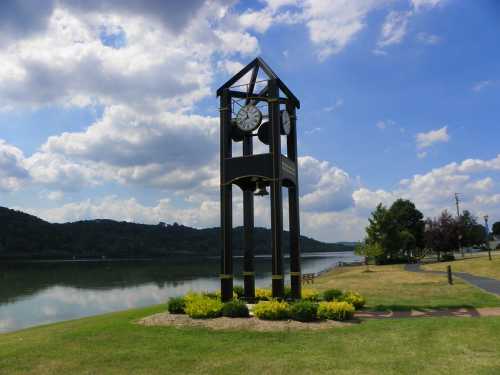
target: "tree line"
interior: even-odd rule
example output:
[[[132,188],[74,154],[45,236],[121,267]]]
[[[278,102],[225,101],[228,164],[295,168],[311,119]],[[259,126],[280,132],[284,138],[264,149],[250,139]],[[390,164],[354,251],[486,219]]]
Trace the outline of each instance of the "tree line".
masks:
[[[183,255],[184,254],[216,256],[220,254],[221,243],[220,236],[220,228],[197,229],[175,223],[171,224],[160,223],[156,225],[150,225],[99,219],[60,224],[49,223],[39,218],[22,212],[0,207],[0,259],[61,259],[84,258],[151,258]],[[346,244],[321,242],[305,236],[301,236],[299,246],[303,252],[321,252],[352,251],[354,247]],[[254,242],[255,254],[271,254],[271,231],[265,228],[254,228]],[[233,246],[235,255],[243,255],[243,228],[238,227],[233,229]],[[285,254],[289,246],[289,233],[285,232],[283,238],[283,247]]]
[[[423,215],[410,200],[398,199],[389,208],[380,203],[371,214],[364,241],[356,249],[357,253],[364,256],[374,258],[377,264],[386,264],[408,262],[413,261],[431,253],[435,254],[439,260],[443,259],[452,259],[454,251],[468,247],[484,245],[488,239],[489,234],[487,234],[484,226],[478,223],[478,219],[471,212],[464,210],[460,216],[455,217],[446,210],[442,211],[438,217],[424,219]],[[500,234],[500,222],[493,223],[493,234]]]

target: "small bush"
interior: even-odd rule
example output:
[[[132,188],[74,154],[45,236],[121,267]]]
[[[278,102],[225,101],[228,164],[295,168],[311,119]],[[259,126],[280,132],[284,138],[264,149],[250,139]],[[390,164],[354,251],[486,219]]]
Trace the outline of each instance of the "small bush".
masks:
[[[222,308],[222,316],[229,317],[249,317],[249,311],[247,305],[242,301],[238,300],[234,300],[224,304]]]
[[[291,299],[292,297],[292,291],[290,286],[285,286],[284,289],[284,298],[287,299]]]
[[[256,288],[255,291],[255,299],[259,301],[267,301],[271,299],[272,299],[272,291],[268,289],[258,288]]]
[[[304,322],[308,322],[316,320],[317,312],[317,308],[318,308],[317,304],[310,301],[299,301],[292,304],[289,309],[289,314],[290,318],[299,321]]]
[[[167,304],[167,310],[172,314],[183,314],[185,313],[185,309],[186,303],[184,297],[172,297],[174,298],[170,298]]]
[[[223,305],[219,299],[210,298],[206,296],[201,295],[191,294],[186,300],[186,305],[185,310],[186,314],[192,318],[197,319],[214,318],[220,316]]]
[[[455,260],[455,256],[452,254],[443,254],[441,257],[441,261],[445,262],[448,261],[453,261]]]
[[[329,289],[323,292],[323,300],[328,301],[340,300],[342,296],[342,291],[341,291],[337,289]]]
[[[319,301],[320,299],[320,293],[317,291],[310,289],[304,288],[306,289],[302,289],[302,291],[301,295],[303,300],[314,301]]]
[[[236,295],[236,298],[240,299],[240,298],[244,297],[244,290],[243,286],[237,285],[233,287],[233,295]]]
[[[333,302],[320,302],[318,306],[317,313],[317,317],[320,319],[324,319],[337,320],[341,321],[350,319],[353,317],[355,309],[353,305],[347,302],[339,302],[335,301]]]
[[[366,301],[364,297],[363,297],[358,293],[349,291],[345,293],[342,297],[342,301],[348,302],[349,303],[353,305],[356,310],[360,309],[361,308],[365,305]]]
[[[257,318],[265,320],[283,320],[289,317],[289,304],[283,301],[273,300],[269,301],[262,301],[256,304],[253,309],[253,313]]]
[[[219,290],[220,291],[210,292],[203,292],[202,295],[209,298],[214,299],[221,299],[221,291]],[[237,294],[233,291],[232,297],[233,299],[237,299],[238,298]]]

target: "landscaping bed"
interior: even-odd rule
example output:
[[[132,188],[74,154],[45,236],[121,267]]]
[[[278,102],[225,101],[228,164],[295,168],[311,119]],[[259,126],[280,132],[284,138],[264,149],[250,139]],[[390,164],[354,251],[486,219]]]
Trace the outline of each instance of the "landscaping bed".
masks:
[[[247,330],[261,332],[300,330],[323,330],[333,328],[348,327],[358,322],[356,320],[344,321],[338,321],[328,320],[309,322],[301,322],[293,320],[262,320],[255,317],[241,318],[235,318],[221,317],[209,319],[193,319],[186,315],[176,314],[172,314],[166,312],[155,314],[141,319],[136,323],[147,326],[163,326],[186,327],[202,327],[217,330]]]

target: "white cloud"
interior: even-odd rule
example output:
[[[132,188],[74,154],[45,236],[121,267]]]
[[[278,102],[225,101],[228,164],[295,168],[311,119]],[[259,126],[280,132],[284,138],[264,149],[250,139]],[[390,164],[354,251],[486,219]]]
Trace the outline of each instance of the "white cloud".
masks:
[[[430,34],[425,32],[421,32],[417,34],[417,40],[422,43],[425,44],[433,45],[437,44],[441,42],[442,38],[436,35]]]
[[[445,143],[449,141],[450,137],[447,130],[447,126],[442,127],[442,128],[434,130],[427,132],[418,133],[416,136],[417,149],[423,149],[429,147],[436,143],[443,142]]]
[[[487,177],[482,179],[469,183],[467,187],[474,190],[485,191],[491,190],[493,188],[494,184],[493,180],[491,177]]]
[[[404,12],[391,11],[386,17],[381,29],[379,39],[377,43],[378,48],[383,48],[391,45],[400,43],[403,39],[406,33],[409,18],[412,14],[412,12]]]
[[[327,161],[320,161],[310,156],[299,157],[299,162],[301,185],[301,208],[307,211],[340,211],[353,205],[352,193],[354,189],[354,183],[349,175],[344,171],[339,168],[332,166]]]
[[[24,164],[24,156],[21,150],[16,147],[11,145],[0,139],[0,191],[11,191],[20,189],[29,178],[29,174]]]
[[[426,151],[421,151],[423,152],[418,152],[417,155],[418,158],[421,159],[425,158],[428,154],[428,152]]]
[[[417,11],[428,8],[433,8],[445,2],[443,1],[445,0],[411,0],[411,2],[413,6]]]
[[[474,92],[479,92],[488,87],[493,85],[496,82],[492,80],[483,80],[474,84],[472,88]]]
[[[337,98],[334,103],[333,105],[326,107],[323,110],[327,112],[332,112],[343,107],[344,103],[344,100],[341,98]]]

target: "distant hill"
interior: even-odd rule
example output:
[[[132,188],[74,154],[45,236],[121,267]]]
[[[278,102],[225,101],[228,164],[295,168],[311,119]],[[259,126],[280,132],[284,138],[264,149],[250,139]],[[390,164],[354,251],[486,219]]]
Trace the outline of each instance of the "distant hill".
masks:
[[[138,258],[161,257],[181,254],[220,255],[220,228],[197,229],[177,224],[150,225],[101,219],[59,224],[53,224],[31,215],[22,212],[0,207],[0,259],[58,259],[87,258]],[[324,243],[301,235],[300,245],[302,252],[320,252],[353,251],[353,246],[334,243]],[[270,254],[271,242],[271,233],[269,229],[255,228],[255,254]],[[243,227],[234,228],[233,241],[234,255],[242,255],[242,247]],[[287,253],[289,241],[288,231],[284,233],[284,252]]]

